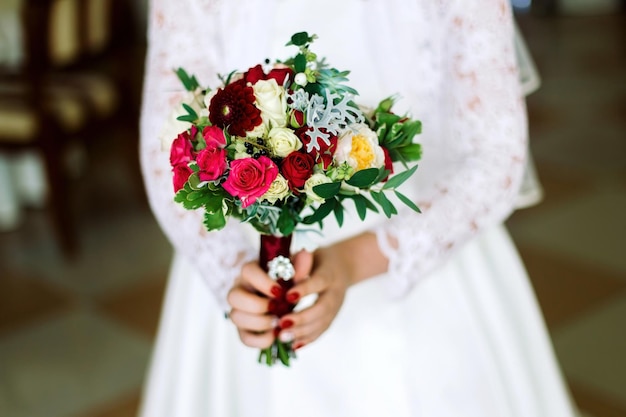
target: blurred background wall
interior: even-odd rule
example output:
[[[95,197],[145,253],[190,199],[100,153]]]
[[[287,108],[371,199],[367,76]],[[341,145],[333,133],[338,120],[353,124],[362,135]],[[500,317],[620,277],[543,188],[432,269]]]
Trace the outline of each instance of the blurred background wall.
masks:
[[[25,45],[18,12],[27,0],[0,1],[0,233],[0,417],[131,417],[136,413],[164,293],[171,250],[148,209],[137,163],[138,119],[145,48],[145,0],[52,0],[52,10],[31,11],[52,13],[57,20],[38,28],[34,41]],[[539,88],[528,96],[531,150],[543,197],[526,208],[516,211],[507,223],[525,261],[571,391],[584,416],[626,417],[626,238],[626,26],[623,0],[515,0],[517,22],[540,78]],[[35,68],[21,66],[30,48],[55,49],[51,59],[34,59]],[[47,175],[52,175],[59,181],[48,184]],[[87,35],[86,27],[101,29]],[[40,143],[38,137],[45,137],[50,146]],[[39,87],[33,98],[32,85]]]

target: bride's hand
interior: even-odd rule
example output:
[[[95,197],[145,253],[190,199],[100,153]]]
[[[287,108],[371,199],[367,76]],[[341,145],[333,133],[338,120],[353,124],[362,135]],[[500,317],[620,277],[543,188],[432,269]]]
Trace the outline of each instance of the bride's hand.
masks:
[[[275,337],[274,330],[278,323],[278,318],[268,314],[270,300],[283,292],[282,288],[274,281],[266,273],[254,260],[243,265],[240,273],[228,294],[227,300],[231,308],[229,315],[230,319],[237,327],[240,338],[245,345],[262,349],[270,346],[273,342]]]
[[[283,289],[273,280],[267,274],[254,260],[243,265],[241,271],[228,295],[227,300],[231,308],[229,315],[230,319],[237,326],[240,338],[245,345],[263,349],[270,346],[274,341],[279,321],[277,317],[269,313],[272,300],[283,295]],[[310,275],[312,264],[312,255],[305,256],[303,252],[293,258],[295,273],[294,280],[301,281]]]
[[[294,258],[294,265],[297,271],[296,284],[286,294],[287,300],[296,301],[310,294],[317,294],[318,298],[312,306],[301,311],[288,314],[282,317],[279,322],[280,333],[279,338],[283,341],[292,341],[295,350],[314,341],[328,329],[338,313],[343,303],[347,289],[351,285],[387,271],[388,265],[388,260],[379,249],[375,235],[367,232],[329,246],[318,249],[314,254],[303,252],[298,253]],[[302,274],[307,268],[312,271],[308,276]]]
[[[287,299],[296,302],[309,294],[317,294],[317,299],[311,306],[301,311],[288,314],[282,317],[279,322],[280,332],[278,338],[285,342],[293,341],[293,349],[298,349],[313,342],[327,330],[338,313],[343,303],[346,291],[350,284],[351,280],[347,271],[340,261],[340,256],[331,255],[332,250],[326,249],[319,249],[314,254],[307,252],[299,252],[294,259],[294,264],[303,263],[315,264],[309,276],[303,279],[297,279],[294,287],[287,292]]]

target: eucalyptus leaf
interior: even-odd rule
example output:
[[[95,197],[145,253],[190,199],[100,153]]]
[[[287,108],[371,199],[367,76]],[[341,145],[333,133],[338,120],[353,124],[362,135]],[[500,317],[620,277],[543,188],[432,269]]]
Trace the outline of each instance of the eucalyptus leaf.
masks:
[[[339,193],[341,186],[341,182],[333,182],[331,183],[326,183],[317,185],[313,187],[313,190],[318,196],[327,200],[334,197]]]
[[[336,204],[333,210],[338,226],[341,227],[343,226],[344,217],[343,206],[340,204]]]
[[[386,196],[383,192],[378,192],[372,191],[371,194],[373,198],[381,207],[386,217],[390,218],[392,215],[397,213],[397,211],[391,202]]]
[[[355,196],[351,196],[355,204],[356,209],[359,217],[362,221],[365,219],[367,211],[367,202],[366,204],[367,199],[361,195],[353,195]]]
[[[350,179],[345,182],[348,184],[360,188],[366,188],[374,184],[380,173],[380,169],[376,168],[371,168],[357,171]]]
[[[326,201],[316,209],[312,215],[306,217],[303,221],[304,224],[313,224],[322,221],[326,216],[332,212],[337,202],[334,198]]]
[[[417,213],[421,213],[421,211],[419,208],[413,201],[403,194],[396,190],[394,190],[395,195],[405,204],[413,210],[417,212]]]
[[[393,189],[398,187],[414,174],[418,166],[416,165],[411,168],[407,170],[393,176],[387,181],[383,187],[383,189]]]

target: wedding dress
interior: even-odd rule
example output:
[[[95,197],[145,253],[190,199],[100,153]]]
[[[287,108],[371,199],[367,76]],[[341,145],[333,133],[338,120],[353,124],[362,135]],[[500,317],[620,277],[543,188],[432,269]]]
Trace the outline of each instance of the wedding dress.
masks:
[[[525,111],[515,63],[511,15],[507,1],[357,0],[273,1],[152,0],[142,123],[142,165],[152,210],[176,249],[142,408],[142,417],[238,416],[243,417],[413,416],[436,417],[570,417],[574,416],[548,336],[522,264],[501,222],[512,212],[522,175],[526,149]],[[350,69],[350,85],[359,90],[358,103],[373,106],[384,97],[398,93],[397,112],[408,112],[423,121],[424,131],[418,138],[425,150],[418,172],[402,189],[422,207],[422,215],[403,210],[390,220],[370,215],[365,223],[349,212],[343,229],[330,220],[325,223],[323,235],[297,234],[295,245],[310,248],[335,241],[368,229],[376,232],[380,246],[390,260],[389,272],[349,288],[343,307],[327,332],[300,351],[290,368],[257,364],[258,350],[243,346],[232,323],[224,318],[226,295],[242,261],[257,258],[258,239],[247,227],[231,221],[222,232],[204,232],[199,212],[186,211],[174,204],[167,147],[163,148],[160,136],[173,104],[184,95],[172,69],[182,66],[209,86],[218,86],[217,74],[246,69],[268,58],[284,58],[294,53],[283,46],[293,33],[303,30],[320,35],[311,48],[339,70]],[[397,249],[388,244],[391,238],[399,242]]]

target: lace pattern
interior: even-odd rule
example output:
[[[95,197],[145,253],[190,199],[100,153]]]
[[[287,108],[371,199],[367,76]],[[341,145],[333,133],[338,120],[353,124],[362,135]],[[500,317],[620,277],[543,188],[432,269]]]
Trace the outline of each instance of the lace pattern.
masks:
[[[402,295],[482,230],[504,220],[512,210],[523,172],[526,149],[526,119],[513,48],[513,29],[510,9],[507,0],[439,0],[342,0],[340,9],[358,26],[347,35],[344,17],[333,14],[332,0],[326,7],[306,1],[269,1],[153,0],[150,13],[149,50],[147,59],[141,134],[142,165],[151,206],[159,222],[176,249],[190,258],[225,309],[225,296],[243,261],[256,257],[255,245],[247,238],[242,226],[231,223],[223,232],[209,233],[203,231],[200,213],[185,211],[173,202],[173,191],[167,150],[161,147],[159,132],[181,90],[172,69],[181,66],[198,75],[200,82],[215,84],[217,74],[245,68],[272,55],[274,42],[285,40],[293,32],[275,16],[302,16],[302,29],[320,34],[319,53],[339,68],[352,70],[351,82],[361,93],[362,104],[375,105],[374,100],[396,93],[402,95],[397,110],[408,110],[424,122],[424,132],[419,138],[426,152],[415,177],[402,191],[415,199],[423,210],[422,215],[406,211],[374,228],[381,248],[390,260],[390,274],[392,293]],[[322,15],[316,18],[310,14],[317,11]],[[333,38],[324,44],[324,36]]]

